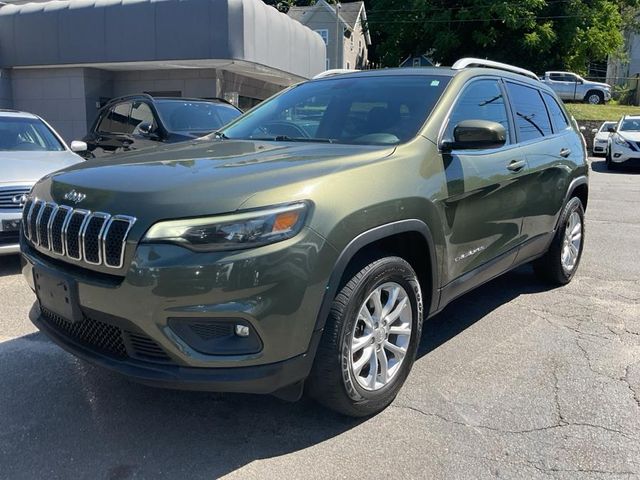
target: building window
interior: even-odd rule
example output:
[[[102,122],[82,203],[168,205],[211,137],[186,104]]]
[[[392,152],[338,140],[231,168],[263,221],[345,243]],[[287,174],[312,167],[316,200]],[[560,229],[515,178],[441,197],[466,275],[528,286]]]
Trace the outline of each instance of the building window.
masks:
[[[353,37],[354,33],[352,32],[350,36],[350,49],[353,50],[354,46],[354,39]]]
[[[358,51],[361,51],[362,49],[362,42],[363,41],[359,40]]]
[[[348,69],[350,69],[350,64],[351,63],[347,62],[346,67]]]
[[[326,46],[327,44],[328,46],[328,30],[326,29],[319,29],[314,31],[319,34],[322,38]]]
[[[326,66],[325,64],[326,70],[328,70],[330,69],[330,62],[329,58],[326,58]]]

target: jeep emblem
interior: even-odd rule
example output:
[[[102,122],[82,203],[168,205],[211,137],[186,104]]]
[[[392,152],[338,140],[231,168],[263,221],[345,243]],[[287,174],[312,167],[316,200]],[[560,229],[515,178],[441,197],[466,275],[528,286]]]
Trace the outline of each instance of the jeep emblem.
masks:
[[[77,204],[84,200],[86,198],[86,194],[79,192],[75,190],[71,190],[64,195],[64,199],[74,203]]]

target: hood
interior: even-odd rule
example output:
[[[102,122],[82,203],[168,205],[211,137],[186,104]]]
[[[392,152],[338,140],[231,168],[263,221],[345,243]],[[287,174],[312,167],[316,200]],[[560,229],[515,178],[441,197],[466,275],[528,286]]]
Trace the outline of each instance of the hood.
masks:
[[[595,137],[596,140],[607,140],[611,134],[610,132],[606,131],[601,131],[596,134]]]
[[[5,184],[21,184],[30,185],[46,175],[69,166],[82,162],[84,160],[74,153],[69,151],[53,151],[49,152],[35,151],[0,151],[0,185]]]
[[[51,199],[59,204],[69,204],[63,196],[73,189],[87,196],[73,207],[116,214],[124,214],[152,220],[216,214],[234,211],[255,193],[316,178],[386,157],[394,151],[395,146],[367,146],[303,143],[267,142],[231,140],[198,140],[174,145],[154,147],[140,152],[113,157],[109,161],[90,160],[43,179],[34,189],[34,195],[44,199]]]
[[[589,81],[585,81],[585,85],[598,86],[609,89],[611,89],[611,86],[608,84],[600,82]]]
[[[626,140],[637,142],[640,142],[640,131],[622,131],[617,133],[618,135]]]

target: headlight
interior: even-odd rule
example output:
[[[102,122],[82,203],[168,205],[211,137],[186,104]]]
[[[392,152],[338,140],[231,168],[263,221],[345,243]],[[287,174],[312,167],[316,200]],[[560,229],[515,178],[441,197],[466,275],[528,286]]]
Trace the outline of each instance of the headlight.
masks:
[[[614,137],[613,139],[616,144],[624,146],[629,148],[630,146],[630,145],[624,138],[619,135],[614,135]]]
[[[236,214],[159,222],[151,227],[143,238],[143,242],[167,242],[179,244],[196,251],[213,251],[247,249],[277,242],[291,238],[299,232],[304,224],[308,208],[307,203],[296,203],[288,205]]]

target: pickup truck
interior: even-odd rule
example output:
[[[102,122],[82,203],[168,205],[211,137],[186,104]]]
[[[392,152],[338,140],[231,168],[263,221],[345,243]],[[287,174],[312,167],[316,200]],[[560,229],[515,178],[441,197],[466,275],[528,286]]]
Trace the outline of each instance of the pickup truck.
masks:
[[[588,81],[576,74],[570,72],[554,71],[548,71],[539,79],[544,83],[551,87],[560,98],[564,101],[579,101],[591,104],[602,104],[611,99],[611,86],[605,83]]]

